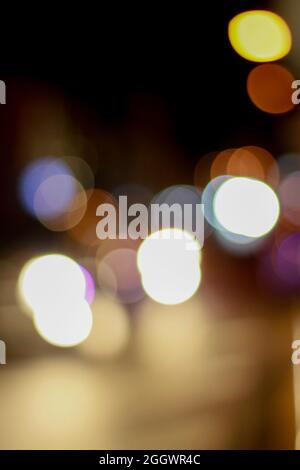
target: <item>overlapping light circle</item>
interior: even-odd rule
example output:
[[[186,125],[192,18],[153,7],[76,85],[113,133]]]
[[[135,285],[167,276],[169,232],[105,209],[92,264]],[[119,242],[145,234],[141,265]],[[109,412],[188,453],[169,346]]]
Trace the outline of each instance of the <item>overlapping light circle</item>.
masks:
[[[44,183],[48,178],[57,177],[62,175],[70,177],[73,176],[71,171],[67,164],[60,160],[54,157],[44,157],[34,161],[27,166],[21,175],[19,187],[19,191],[21,202],[26,211],[35,217],[35,199],[36,193],[42,183]],[[62,188],[63,194],[69,203],[68,196],[70,197],[74,189],[72,180],[67,182],[72,184],[67,186],[67,188]],[[51,215],[51,207],[48,207],[47,215]],[[57,194],[54,195],[57,199]]]
[[[135,250],[130,248],[118,248],[110,251],[102,258],[98,265],[97,274],[99,286],[107,293],[111,296],[116,298],[123,303],[133,303],[141,300],[144,296],[144,292],[142,288],[140,277],[137,267],[137,261],[136,263],[137,254]]]
[[[278,199],[275,193],[270,187],[261,181],[249,178],[239,177],[233,177],[224,182],[218,189],[214,197],[213,203],[214,213],[217,220],[227,231],[248,237],[259,238],[264,236],[272,230],[278,220],[280,212],[280,208]]]
[[[80,158],[74,157],[57,158],[53,157],[44,157],[35,160],[29,165],[25,169],[21,175],[19,187],[20,200],[25,210],[35,217],[47,228],[54,231],[61,231],[68,230],[78,224],[83,217],[87,207],[87,197],[92,191],[94,183],[94,176],[90,168],[86,162]],[[88,188],[88,192],[84,191]]]
[[[71,347],[81,343],[88,337],[92,329],[93,319],[91,311],[88,302],[83,299],[75,301],[72,300],[68,303],[59,302],[54,304],[46,304],[34,310],[34,322],[36,329],[42,338],[54,346],[65,347]]]
[[[210,171],[210,175],[212,179],[219,177],[223,175],[248,177],[262,180],[273,187],[277,186],[280,178],[278,165],[272,154],[262,147],[251,145],[249,145],[234,149],[227,149],[218,153],[211,164]]]
[[[82,271],[77,263],[69,257],[59,254],[50,254],[34,258],[26,263],[20,274],[19,281],[19,288],[22,296],[27,305],[33,309],[43,306],[45,303],[50,304],[57,300],[84,298],[86,286],[84,276]]]
[[[85,276],[81,268],[75,261],[68,257],[60,254],[51,254],[35,258],[26,263],[20,274],[18,282],[18,293],[23,304],[31,311],[34,323],[39,334],[47,341],[55,346],[68,347],[76,345],[85,340],[91,330],[92,324],[92,315],[88,303],[85,299],[87,287]]]
[[[138,251],[137,265],[141,274],[143,288],[148,296],[159,303],[172,305],[184,302],[195,294],[201,282],[200,255],[200,247],[198,243],[192,235],[184,230],[174,229],[163,229],[163,230],[153,233],[143,241]]]

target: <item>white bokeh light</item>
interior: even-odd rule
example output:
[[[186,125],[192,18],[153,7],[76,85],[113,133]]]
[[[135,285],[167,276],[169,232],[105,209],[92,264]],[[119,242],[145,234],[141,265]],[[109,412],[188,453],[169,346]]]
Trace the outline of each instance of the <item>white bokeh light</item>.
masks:
[[[200,259],[200,247],[198,243],[191,234],[179,229],[165,229],[158,232],[153,233],[143,241],[138,251],[137,262],[139,270],[141,274],[143,287],[148,296],[159,303],[172,305],[180,303],[185,301],[194,295],[198,288],[201,280]]]
[[[255,238],[259,238],[270,232],[275,225],[279,217],[280,211],[279,201],[277,196],[270,186],[261,181],[244,177],[233,177],[223,183],[218,189],[214,197],[213,206],[215,216],[220,224],[228,231],[237,234]]]
[[[43,339],[53,345],[61,347],[71,347],[81,343],[88,337],[91,331],[93,322],[92,313],[90,308],[88,302],[84,300],[75,301],[68,304],[65,302],[56,304],[52,303],[35,309],[34,314],[34,323],[37,331]]]
[[[73,299],[84,299],[86,287],[86,283],[84,275],[79,265],[73,260],[66,256],[58,254],[52,254],[31,259],[23,268],[19,277],[18,284],[18,292],[22,302],[26,304],[32,310],[43,308],[45,305],[55,303],[58,301],[63,305],[65,302],[69,302]]]

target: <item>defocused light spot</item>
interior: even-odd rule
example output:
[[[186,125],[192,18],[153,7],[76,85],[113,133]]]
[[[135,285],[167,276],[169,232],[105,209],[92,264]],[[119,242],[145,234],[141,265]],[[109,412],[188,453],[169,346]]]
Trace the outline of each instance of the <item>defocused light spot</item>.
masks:
[[[52,219],[61,215],[68,207],[71,203],[76,193],[76,180],[71,176],[62,174],[60,175],[54,175],[44,180],[38,187],[34,197],[34,209],[35,213],[38,218]]]
[[[151,202],[152,205],[157,204],[159,205],[166,204],[171,211],[175,204],[179,209],[177,213],[180,215],[181,210],[181,217],[177,217],[175,216],[166,222],[162,221],[161,225],[152,226],[152,230],[156,230],[160,229],[173,227],[174,228],[183,229],[194,234],[201,245],[203,241],[203,234],[204,230],[203,223],[204,218],[203,207],[200,207],[201,203],[201,191],[194,186],[188,185],[174,185],[163,190],[159,193],[155,195]],[[154,221],[151,218],[151,223]]]
[[[183,302],[192,297],[199,287],[201,279],[200,262],[200,248],[198,242],[187,232],[177,229],[165,229],[152,234],[143,241],[138,251],[138,265],[142,278],[143,287],[148,296],[160,303],[165,304],[175,304]]]
[[[216,157],[211,166],[211,178],[213,179],[220,176],[225,175],[249,177],[263,180],[275,188],[279,182],[279,170],[278,165],[274,157],[266,149],[256,146],[245,146],[237,149],[228,149],[220,152]]]
[[[267,185],[260,181],[252,179],[240,177],[236,177],[224,182],[218,189],[215,195],[213,204],[215,215],[220,224],[227,230],[234,233],[255,238],[262,237],[272,230],[279,217],[280,210],[278,198],[272,189]]]
[[[61,212],[52,217],[46,217],[41,214],[37,212],[36,214],[38,219],[44,226],[50,230],[55,231],[65,231],[69,230],[77,225],[81,221],[85,214],[87,207],[87,193],[83,189],[80,183],[74,180],[76,189],[76,192],[72,198],[70,202]]]
[[[274,64],[264,64],[256,67],[250,72],[247,81],[247,88],[248,94],[251,100],[260,110],[273,114],[278,114],[287,112],[294,108],[291,98],[291,85],[294,79],[293,75],[284,67],[282,65]]]
[[[19,187],[19,192],[22,205],[31,215],[35,215],[34,202],[36,192],[41,184],[49,178],[54,176],[63,175],[73,176],[69,167],[62,161],[53,157],[45,157],[34,161],[26,167],[21,176]]]
[[[91,333],[85,342],[80,346],[80,350],[88,356],[95,359],[105,359],[112,358],[122,353],[128,344],[130,335],[130,322],[125,310],[120,304],[98,293],[92,306],[93,318],[93,328]]]
[[[255,10],[241,13],[235,16],[229,23],[228,31],[230,43],[236,52],[245,59],[256,62],[268,62],[277,60],[288,54],[291,48],[292,39],[290,30],[285,21],[278,15],[269,11]]]
[[[227,174],[234,176],[241,176],[250,177],[263,180],[266,183],[275,187],[278,185],[280,176],[279,173],[279,169],[275,158],[264,148],[256,146],[246,146],[235,150],[230,157],[227,164]]]
[[[225,149],[218,153],[216,153],[216,155],[212,162],[210,170],[210,175],[212,180],[213,179],[219,177],[223,175],[227,175],[227,168],[228,162],[230,158],[235,151],[237,149],[233,148],[229,148],[231,149]]]
[[[91,332],[93,321],[92,314],[88,303],[84,300],[74,300],[71,302],[46,303],[41,307],[35,308],[34,313],[34,323],[37,331],[43,339],[53,345],[61,347],[71,347],[80,343],[86,339]]]
[[[112,296],[117,298],[124,303],[133,303],[141,300],[144,296],[144,292],[142,288],[140,276],[137,267],[137,254],[135,250],[127,248],[120,248],[107,253],[99,263],[97,271],[98,283],[101,288]]]
[[[42,224],[49,229],[55,231],[62,231],[67,230],[77,225],[84,215],[87,203],[87,198],[83,188],[79,181],[75,178],[72,170],[65,160],[50,157],[46,157],[37,160],[30,164],[25,170],[21,176],[20,183],[20,195],[22,204],[31,215],[35,215]],[[82,160],[71,156],[68,161],[73,162],[73,160],[80,161]],[[73,165],[75,170],[78,169]]]
[[[264,179],[264,171],[263,167],[258,158],[256,158],[255,153],[250,150],[246,148],[240,148],[233,152],[228,161],[227,166],[227,175],[248,177],[260,179]]]
[[[202,202],[205,208],[204,212],[206,220],[208,221],[210,225],[216,229],[215,235],[217,238],[219,243],[228,251],[236,255],[243,256],[255,252],[261,248],[262,240],[229,231],[222,225],[216,216],[214,208],[214,199],[218,190],[223,184],[225,182],[230,180],[232,176],[226,175],[218,176],[211,180],[204,190],[202,196]],[[229,160],[236,150],[234,148],[227,152],[225,152],[226,166],[227,166]],[[274,183],[278,180],[274,177]],[[252,151],[252,147],[248,148]]]
[[[137,260],[138,268],[142,275],[146,272],[149,266],[156,267],[159,260],[169,260],[171,255],[175,253],[178,249],[177,260],[173,260],[176,265],[179,258],[183,263],[187,263],[195,267],[199,267],[201,260],[201,254],[200,247],[197,241],[189,232],[174,228],[175,229],[168,228],[170,229],[164,229],[151,234],[143,241],[139,248]],[[164,250],[168,251],[164,257]]]
[[[56,254],[52,254],[35,258],[26,263],[20,274],[18,282],[18,290],[21,298],[29,308],[34,309],[39,308],[59,302],[62,304],[69,303],[74,299],[84,299],[86,287],[85,276],[77,263],[67,256]]]
[[[194,295],[200,285],[201,277],[200,269],[196,270],[191,269],[189,270],[185,269],[186,277],[178,275],[171,275],[170,272],[168,278],[163,279],[159,276],[149,275],[144,275],[142,278],[143,287],[147,295],[154,300],[160,303],[165,304],[172,305],[184,302]]]

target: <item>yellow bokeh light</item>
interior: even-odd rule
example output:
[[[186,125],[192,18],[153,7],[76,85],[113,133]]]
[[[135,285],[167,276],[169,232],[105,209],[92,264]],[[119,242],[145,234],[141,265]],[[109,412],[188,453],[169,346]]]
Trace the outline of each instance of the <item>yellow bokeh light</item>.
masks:
[[[290,29],[284,20],[278,15],[269,11],[257,10],[243,12],[237,15],[229,22],[228,32],[231,45],[239,55],[248,60],[256,62],[268,62],[280,59],[289,53],[291,48],[292,40]]]

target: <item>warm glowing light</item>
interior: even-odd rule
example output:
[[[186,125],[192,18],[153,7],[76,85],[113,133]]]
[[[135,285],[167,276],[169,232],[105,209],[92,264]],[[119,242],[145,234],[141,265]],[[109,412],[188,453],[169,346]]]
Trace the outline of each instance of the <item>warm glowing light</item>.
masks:
[[[93,322],[92,313],[88,303],[84,300],[77,300],[69,303],[63,302],[44,304],[42,307],[39,307],[34,310],[34,323],[37,331],[43,339],[53,345],[61,347],[71,347],[81,343],[87,338],[91,331]]]
[[[293,109],[294,105],[291,98],[291,87],[294,77],[290,71],[281,65],[277,64],[263,64],[254,68],[249,74],[247,81],[247,91],[250,98],[256,107],[265,112],[272,114],[279,114],[287,112]]]
[[[58,254],[52,254],[35,258],[26,263],[21,272],[18,282],[18,290],[21,298],[26,305],[32,309],[41,309],[48,305],[59,302],[63,305],[70,302],[74,299],[84,299],[86,287],[86,283],[84,275],[81,269],[77,263],[66,256]]]
[[[238,176],[249,177],[262,180],[266,183],[274,187],[278,185],[280,177],[278,165],[274,157],[264,148],[256,146],[244,146],[234,151],[230,157],[227,164],[227,174],[233,176]]]
[[[211,179],[213,179],[223,175],[227,175],[228,174],[227,169],[228,162],[231,157],[235,151],[237,149],[233,148],[229,148],[229,149],[222,150],[221,152],[217,153],[211,164],[210,173]]]
[[[177,229],[165,229],[152,234],[144,240],[139,249],[137,262],[142,278],[142,284],[144,289],[148,296],[160,303],[169,305],[181,303],[192,297],[197,290],[201,281],[200,258],[200,247],[198,243],[191,234],[185,231]]]
[[[258,179],[262,180],[274,187],[278,185],[280,178],[278,164],[274,157],[264,148],[252,145],[234,149],[227,149],[220,152],[215,158],[211,166],[211,178],[213,179],[223,175],[240,176]]]
[[[266,184],[260,181],[248,178],[240,177],[231,178],[224,182],[218,189],[214,197],[213,205],[215,215],[219,223],[227,230],[233,233],[255,238],[262,237],[272,230],[279,217],[280,210],[278,198],[273,190]]]
[[[288,54],[291,48],[292,39],[290,30],[285,21],[278,15],[270,11],[258,10],[242,12],[237,15],[230,21],[228,31],[230,43],[236,52],[245,59],[256,62],[268,62],[277,60]]]
[[[264,178],[264,170],[259,160],[256,156],[254,152],[249,149],[245,148],[239,148],[234,151],[232,155],[231,155],[227,164],[227,174],[233,176],[239,176],[255,178],[263,180]]]

